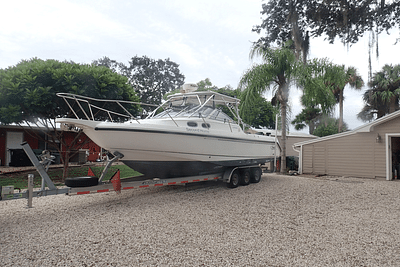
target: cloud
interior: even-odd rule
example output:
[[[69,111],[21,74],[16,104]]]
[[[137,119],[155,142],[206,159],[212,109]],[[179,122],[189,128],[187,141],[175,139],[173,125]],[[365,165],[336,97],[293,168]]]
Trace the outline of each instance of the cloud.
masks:
[[[5,16],[0,17],[0,23],[9,26],[0,28],[0,35],[11,42],[20,43],[25,42],[27,46],[37,43],[52,43],[56,45],[73,42],[78,43],[88,43],[95,44],[101,40],[104,35],[106,38],[119,40],[132,38],[139,38],[144,35],[140,30],[135,30],[134,26],[129,28],[122,24],[112,19],[88,5],[84,3],[76,3],[64,0],[53,1],[49,0],[47,1],[8,1],[6,8],[9,12],[4,12]],[[19,36],[19,40],[14,36]]]
[[[57,39],[55,38],[67,39],[88,38],[87,35],[80,34],[77,37],[77,33],[81,33],[83,29],[92,21],[97,19],[98,15],[83,7],[79,7],[69,2],[60,0],[61,1],[41,1],[37,2],[33,1],[9,1],[6,8],[13,11],[11,12],[6,12],[5,16],[2,17],[1,22],[12,21],[7,27],[2,27],[1,32],[2,34],[13,35],[25,35],[34,40],[40,40],[44,38]]]
[[[224,64],[229,67],[233,68],[236,67],[236,64],[234,60],[233,60],[228,56],[224,56]]]
[[[202,66],[201,55],[193,49],[193,47],[187,43],[184,42],[179,39],[168,39],[170,40],[165,40],[160,42],[158,45],[158,49],[163,50],[169,51],[169,53],[174,54],[176,55],[179,60],[179,62],[183,62],[186,65],[193,67],[197,67]]]
[[[310,49],[311,53],[310,58],[318,58],[326,57],[336,64],[343,64],[347,67],[352,66],[356,67],[359,73],[363,77],[365,84],[368,80],[368,57],[369,59],[368,50],[368,45],[369,33],[366,33],[359,41],[358,43],[348,46],[342,44],[337,39],[335,44],[330,44],[321,37],[310,39],[311,47]],[[377,59],[375,46],[372,49],[372,71],[375,72],[380,70],[384,64],[399,64],[400,60],[400,54],[393,51],[397,48],[394,44],[396,37],[399,36],[399,31],[392,31],[390,35],[382,33],[379,38],[379,56]]]
[[[261,24],[262,20],[260,15],[262,0],[206,0],[198,1],[176,0],[117,0],[13,0],[1,2],[2,14],[0,22],[4,26],[0,28],[0,69],[16,64],[19,60],[37,57],[44,59],[71,60],[81,63],[87,63],[104,56],[126,63],[134,55],[163,59],[168,58],[180,65],[180,70],[186,77],[186,82],[196,82],[209,77],[213,84],[220,87],[229,84],[236,88],[242,73],[254,63],[260,63],[261,60],[249,61],[249,53],[252,43],[261,36],[251,31],[254,25]],[[311,39],[311,57],[329,57],[334,63],[355,66],[366,81],[368,74],[368,36],[348,49],[339,43],[331,45],[321,39]],[[393,46],[394,40],[398,35],[398,31],[391,36],[381,36],[379,40],[380,56],[378,61],[373,58],[374,71],[378,70],[386,63],[399,64],[400,54],[396,53],[397,46]],[[354,116],[362,105],[361,92],[346,91],[345,116]],[[293,116],[299,105],[298,98],[293,100]],[[295,89],[291,92],[295,98],[301,93]]]
[[[168,1],[168,2],[166,7],[172,12],[188,21],[195,21],[198,23],[202,23],[210,27],[217,28],[222,28],[226,31],[231,31],[240,34],[251,32],[252,26],[262,23],[259,16],[261,9],[261,2],[258,0],[248,0],[245,2],[246,8],[243,8],[244,4],[242,0],[217,0],[219,1],[211,0],[194,1],[180,0]]]

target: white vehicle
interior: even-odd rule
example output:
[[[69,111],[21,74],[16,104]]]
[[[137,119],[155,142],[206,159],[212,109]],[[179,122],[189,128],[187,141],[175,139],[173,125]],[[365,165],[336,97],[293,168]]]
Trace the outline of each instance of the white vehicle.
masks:
[[[155,109],[144,119],[135,119],[128,111],[126,107],[127,101],[102,100],[69,94],[57,94],[65,99],[72,109],[73,103],[81,109],[73,112],[76,118],[60,118],[56,121],[70,127],[76,127],[82,129],[95,143],[113,153],[118,152],[124,156],[120,160],[133,169],[142,173],[147,178],[157,178],[164,179],[180,177],[204,175],[216,173],[223,173],[227,168],[253,166],[258,166],[274,159],[275,155],[275,141],[272,137],[245,133],[238,112],[239,99],[209,91],[198,92],[194,91],[180,93],[169,96],[167,101]],[[125,121],[116,121],[112,116],[121,116],[122,114],[108,110],[107,111],[96,105],[91,104],[90,101],[115,102],[127,112]],[[108,120],[97,120],[95,114],[101,111],[107,112]],[[224,106],[235,118],[235,121],[222,110]],[[247,184],[247,180],[241,182]]]

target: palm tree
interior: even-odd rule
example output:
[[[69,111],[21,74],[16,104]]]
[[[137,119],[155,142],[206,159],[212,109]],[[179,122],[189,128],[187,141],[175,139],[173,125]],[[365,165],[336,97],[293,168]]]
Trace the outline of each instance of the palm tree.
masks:
[[[261,57],[264,63],[262,64],[255,65],[245,72],[239,83],[239,88],[243,90],[244,101],[243,105],[251,105],[256,97],[268,90],[275,90],[275,94],[277,99],[280,104],[282,123],[282,134],[281,145],[282,149],[281,156],[281,168],[280,172],[285,173],[286,171],[286,123],[287,107],[289,92],[289,84],[295,73],[296,59],[294,54],[288,46],[291,44],[287,44],[281,48],[269,48],[254,46],[253,47],[250,53],[250,58]]]
[[[383,100],[379,97],[378,98],[373,89],[369,89],[364,92],[363,97],[365,104],[362,110],[358,113],[357,117],[361,120],[366,122],[368,121],[369,122],[375,119],[375,118],[379,118],[389,113],[389,108]]]
[[[294,125],[296,130],[301,130],[308,126],[309,130],[309,134],[313,135],[316,126],[315,123],[319,118],[323,115],[320,108],[317,106],[307,106],[305,105],[303,99],[306,98],[304,94],[301,98],[301,103],[304,107],[301,112],[302,113],[299,113],[291,123]]]
[[[373,120],[374,114],[376,114],[378,119],[379,118],[389,113],[399,110],[400,82],[400,65],[396,65],[394,66],[385,64],[381,71],[374,73],[371,80],[368,84],[370,88],[365,92],[363,97],[365,104],[364,108],[358,115],[359,118],[365,121]]]
[[[345,85],[345,72],[342,66],[334,64],[325,58],[320,59],[314,59],[309,61],[307,65],[303,65],[303,68],[299,68],[297,76],[297,85],[303,89],[303,94],[301,98],[301,103],[304,107],[301,113],[297,115],[295,120],[291,123],[296,125],[296,129],[300,129],[308,125],[310,134],[312,134],[315,129],[315,122],[322,116],[326,116],[331,114],[336,103],[334,92],[334,89],[344,87]]]
[[[360,75],[358,75],[357,70],[353,67],[349,67],[346,69],[344,65],[338,65],[334,64],[327,59],[314,59],[309,62],[308,66],[305,67],[301,77],[299,77],[299,85],[303,87],[304,95],[302,98],[302,104],[307,108],[313,107],[314,108],[320,108],[323,114],[327,114],[331,113],[333,108],[336,103],[339,103],[339,113],[340,113],[338,125],[338,132],[342,132],[343,128],[343,101],[344,99],[343,92],[346,85],[356,89],[361,89],[364,83]],[[335,102],[331,101],[335,98]]]
[[[348,67],[345,71],[346,75],[346,78],[344,86],[338,86],[334,89],[333,93],[337,98],[339,105],[339,116],[338,129],[338,133],[342,132],[343,126],[343,111],[344,93],[344,89],[346,85],[348,85],[353,89],[359,90],[363,87],[364,83],[361,76],[358,74],[356,68],[352,67]],[[345,68],[344,65],[343,68]]]
[[[370,81],[369,86],[376,92],[373,94],[380,98],[388,105],[389,109],[389,114],[399,109],[399,104],[400,82],[400,65],[391,66],[387,64],[383,66],[382,71],[376,73],[372,76],[372,80]]]

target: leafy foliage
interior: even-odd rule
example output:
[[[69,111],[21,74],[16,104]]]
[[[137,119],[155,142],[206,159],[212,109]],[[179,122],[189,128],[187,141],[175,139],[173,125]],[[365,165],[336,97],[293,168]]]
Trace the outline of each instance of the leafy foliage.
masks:
[[[54,149],[57,149],[61,155],[66,155],[62,159],[65,165],[65,175],[68,168],[68,157],[70,149],[76,146],[80,132],[76,137],[72,143],[68,144],[63,139],[63,132],[56,127],[55,119],[61,117],[70,116],[70,110],[62,98],[55,95],[58,93],[69,93],[102,99],[112,99],[138,101],[136,94],[129,83],[127,78],[114,72],[108,68],[100,66],[90,65],[83,65],[70,62],[61,62],[54,60],[43,60],[36,58],[28,60],[23,60],[15,66],[0,70],[0,120],[2,124],[19,123],[25,123],[32,127],[33,125],[40,126],[34,128],[41,130],[47,138],[42,138],[40,134],[35,137],[47,143]],[[61,153],[60,148],[56,144],[58,143],[62,144],[66,150],[65,153]],[[137,107],[130,110],[133,114],[138,113]]]
[[[102,66],[106,67],[110,69],[114,72],[121,73],[121,69],[125,67],[123,64],[111,59],[107,57],[104,57],[97,60],[95,60],[91,63],[97,66]]]
[[[243,89],[243,107],[248,108],[254,104],[258,96],[259,96],[266,91],[272,89],[275,91],[275,95],[280,105],[282,124],[282,141],[281,146],[282,150],[281,155],[281,172],[286,172],[286,129],[287,105],[289,94],[289,84],[296,74],[297,65],[295,56],[290,47],[291,43],[290,42],[281,48],[272,48],[253,45],[250,55],[251,58],[258,56],[262,58],[263,64],[255,65],[245,72],[240,81],[239,88]]]
[[[313,134],[320,137],[326,136],[339,133],[338,128],[339,120],[334,118],[328,117],[324,117],[318,122]],[[346,131],[349,129],[345,123],[343,125],[343,130]]]
[[[322,115],[321,110],[321,109],[314,106],[310,107],[305,106],[302,110],[301,113],[299,113],[291,123],[294,125],[296,130],[301,130],[308,126],[309,128],[309,134],[313,134],[315,127],[315,123],[318,118]]]
[[[119,63],[106,57],[92,62],[96,65],[105,66],[111,69],[115,72],[119,73],[128,78],[129,82],[133,87],[139,96],[141,102],[148,104],[160,104],[163,96],[164,95],[178,88],[184,84],[185,76],[179,72],[179,65],[168,58],[164,60],[160,59],[156,60],[145,56],[142,57],[136,56],[130,59],[127,66],[122,63]]]
[[[370,32],[369,47],[369,72],[372,76],[372,63],[371,59],[372,49],[375,45],[378,57],[379,55],[378,37],[381,32],[396,28],[400,28],[400,0],[291,0],[287,1],[283,0],[270,0],[263,4],[261,13],[264,17],[262,23],[253,27],[253,31],[263,34],[255,44],[257,46],[268,47],[275,43],[281,46],[290,39],[295,43],[292,48],[295,52],[298,60],[301,54],[303,57],[303,63],[306,63],[310,45],[309,38],[321,36],[325,36],[330,43],[334,43],[335,39],[339,39],[345,44],[352,44],[357,42],[366,32]],[[395,43],[399,42],[399,37]]]
[[[356,69],[352,67],[347,68],[343,65],[338,65],[334,64],[327,59],[313,59],[301,68],[299,68],[298,80],[298,84],[303,90],[303,95],[301,99],[301,103],[305,107],[303,110],[291,123],[295,125],[296,129],[301,129],[308,125],[310,134],[313,134],[315,122],[320,116],[324,114],[326,115],[331,113],[336,103],[339,103],[340,116],[339,119],[339,132],[342,132],[343,118],[343,92],[346,85],[360,90],[363,85],[363,80],[357,73]]]
[[[67,116],[70,112],[64,101],[55,95],[60,92],[77,94],[102,99],[138,100],[132,88],[127,82],[127,78],[113,72],[108,68],[89,65],[82,65],[71,62],[61,62],[54,60],[44,60],[33,58],[33,59],[19,62],[16,66],[0,70],[0,122],[6,123],[35,122],[39,118],[51,121],[58,117]]]
[[[346,75],[345,86],[347,85],[351,88],[357,90],[361,90],[364,84],[364,82],[362,78],[354,67],[347,67],[349,68],[344,68]],[[344,115],[343,113],[344,91],[345,87],[337,87],[334,91],[335,96],[339,105],[339,117],[338,132],[342,132],[343,130],[343,119]]]
[[[260,96],[256,96],[254,100],[253,105],[249,106],[243,106],[243,108],[240,108],[240,115],[244,122],[249,125],[255,128],[262,128],[275,129],[275,117],[279,112],[279,108],[275,107],[267,100]]]
[[[262,9],[261,14],[265,17],[261,24],[253,27],[253,31],[254,31],[260,34],[263,30],[266,34],[258,39],[254,46],[269,47],[274,43],[281,47],[289,40],[293,40],[293,44],[291,47],[295,52],[297,60],[302,53],[303,57],[303,62],[305,62],[309,51],[309,35],[307,30],[306,11],[306,5],[308,1],[304,0],[291,1],[277,0],[269,0],[266,4],[262,4]]]
[[[250,69],[245,72],[240,81],[239,88],[244,89],[244,105],[252,105],[253,102],[256,96],[260,95],[264,92],[271,89],[275,92],[278,102],[285,103],[288,101],[289,87],[290,80],[295,76],[296,70],[295,56],[292,51],[286,46],[282,48],[265,48],[256,46],[252,49],[250,57],[253,58],[258,56],[261,57],[264,62],[263,64],[253,65]]]
[[[307,107],[312,107],[319,108],[323,114],[327,114],[331,112],[336,102],[336,100],[333,92],[338,87],[344,87],[345,83],[345,73],[342,66],[336,65],[332,63],[327,59],[313,59],[306,65],[301,68],[298,77],[297,83],[303,90],[302,104]]]
[[[311,37],[326,35],[330,43],[334,42],[336,38],[340,38],[341,42],[348,44],[355,43],[368,31],[374,31],[379,34],[384,31],[400,26],[400,9],[398,0],[387,1],[383,0],[294,0],[287,1],[281,0],[270,0],[265,4],[263,4],[261,13],[264,17],[261,25],[254,26],[253,31],[259,33],[264,29],[266,32],[265,36],[261,37],[258,42],[263,44],[270,45],[275,42],[280,45],[289,40],[297,41],[292,31],[297,27],[300,35],[305,36],[309,33]]]
[[[216,91],[220,89],[217,86],[213,85],[209,78],[204,79],[206,80],[201,80],[200,82],[196,83],[198,87],[197,91],[209,91],[207,90]]]
[[[229,96],[234,97],[241,99],[241,102],[239,106],[239,114],[244,123],[252,127],[257,128],[262,128],[275,129],[275,115],[279,113],[278,108],[274,107],[271,103],[261,96],[256,94],[253,105],[245,105],[245,99],[243,98],[244,94],[238,89],[235,90],[228,85],[213,91]],[[226,107],[222,110],[227,114],[231,113]]]
[[[348,0],[344,1],[340,0],[333,1],[329,0],[323,1],[309,1],[307,8],[307,21],[312,29],[311,32],[312,36],[320,36],[325,33],[332,44],[337,36],[345,43],[356,43],[363,34],[368,31],[374,31],[378,34],[400,25],[400,9],[398,0],[389,1],[381,0]]]
[[[367,86],[371,87],[364,93],[363,98],[365,105],[362,110],[358,115],[358,118],[364,121],[372,121],[375,117],[379,118],[385,115],[393,112],[399,109],[400,83],[400,65],[394,65],[394,66],[385,64],[381,70],[373,74],[372,79]]]
[[[301,103],[304,107],[301,113],[296,116],[292,123],[297,130],[303,129],[308,125],[310,134],[313,134],[316,122],[321,115],[331,113],[336,103],[334,91],[337,87],[344,85],[344,80],[345,74],[341,67],[332,63],[326,59],[313,59],[305,65],[298,69],[297,78],[298,76],[297,82],[298,86],[303,89],[303,94],[301,98]]]

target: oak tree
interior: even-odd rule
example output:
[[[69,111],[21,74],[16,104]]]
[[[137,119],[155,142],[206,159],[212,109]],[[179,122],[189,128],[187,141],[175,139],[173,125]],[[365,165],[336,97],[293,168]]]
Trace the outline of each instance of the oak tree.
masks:
[[[5,124],[12,124],[27,125],[33,129],[42,130],[42,134],[48,137],[42,138],[40,134],[36,137],[48,143],[62,155],[64,166],[68,166],[69,153],[79,139],[79,132],[73,143],[66,143],[63,137],[63,133],[56,124],[56,118],[70,116],[71,112],[64,100],[55,94],[60,93],[69,93],[102,99],[112,99],[138,101],[136,94],[127,78],[112,71],[108,68],[92,65],[79,64],[72,62],[62,62],[55,60],[43,60],[35,58],[28,60],[23,60],[16,65],[5,69],[0,69],[0,123]],[[130,111],[134,114],[138,114],[139,108],[134,108]],[[61,151],[58,143],[62,144],[66,151]]]

